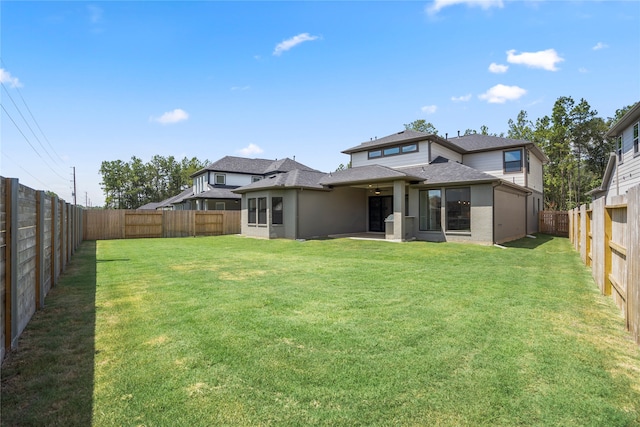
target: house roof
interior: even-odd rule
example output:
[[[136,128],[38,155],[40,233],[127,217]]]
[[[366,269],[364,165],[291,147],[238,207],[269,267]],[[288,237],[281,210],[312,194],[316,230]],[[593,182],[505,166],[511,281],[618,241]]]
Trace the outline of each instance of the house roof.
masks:
[[[212,171],[234,173],[240,173],[258,175],[265,175],[270,173],[287,172],[296,169],[315,171],[316,170],[288,158],[277,160],[238,157],[232,156],[226,156],[210,164],[206,167],[194,173],[189,177],[194,177],[206,171]]]
[[[321,190],[325,189],[319,182],[320,178],[326,175],[325,173],[313,170],[308,170],[296,169],[291,171],[272,175],[266,178],[238,188],[231,190],[235,193],[243,194],[247,192],[278,188],[299,188]]]
[[[606,134],[607,137],[613,137],[619,135],[625,129],[639,120],[640,120],[640,102],[637,102],[621,119],[616,122]]]
[[[493,182],[501,180],[494,176],[462,164],[438,157],[431,163],[427,165],[402,168],[398,168],[407,173],[418,177],[426,184],[453,184],[470,183]]]
[[[610,153],[609,159],[607,164],[603,178],[600,186],[595,188],[587,193],[587,194],[597,198],[603,193],[607,191],[611,179],[616,165],[616,153]]]
[[[137,210],[156,210],[161,204],[161,202],[151,202],[137,208]]]
[[[176,203],[180,203],[193,194],[193,190],[190,186],[190,188],[184,190],[180,193],[177,195],[171,197],[160,202],[159,203],[158,208],[162,208]]]
[[[186,199],[239,199],[242,197],[232,192],[232,188],[226,187],[216,187],[208,184],[208,190],[200,193],[196,194],[191,193]]]
[[[401,179],[413,181],[421,178],[399,170],[376,164],[363,166],[349,168],[324,175],[319,182],[322,185],[350,185],[362,183],[369,183],[378,182]]]

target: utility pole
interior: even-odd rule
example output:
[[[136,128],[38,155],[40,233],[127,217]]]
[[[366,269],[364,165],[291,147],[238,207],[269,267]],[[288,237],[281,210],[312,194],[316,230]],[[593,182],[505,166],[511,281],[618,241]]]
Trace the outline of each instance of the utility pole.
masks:
[[[73,168],[73,183],[74,187],[73,188],[73,192],[74,206],[77,205],[77,197],[76,186],[76,182],[75,165]]]

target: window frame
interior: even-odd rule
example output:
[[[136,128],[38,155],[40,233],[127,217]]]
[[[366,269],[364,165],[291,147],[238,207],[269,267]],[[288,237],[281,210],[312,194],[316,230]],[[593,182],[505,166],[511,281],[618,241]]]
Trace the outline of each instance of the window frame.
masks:
[[[419,191],[419,231],[442,231],[442,189],[439,188],[435,189],[427,189]],[[430,194],[438,192],[439,201],[437,202],[437,206],[431,207],[431,200],[437,196]],[[431,227],[432,219],[432,211],[435,215],[435,225]],[[423,203],[424,195],[426,192],[426,198],[425,203]]]
[[[523,151],[522,147],[517,149],[505,150],[503,152],[503,171],[506,175],[506,173],[521,173],[523,166]],[[519,152],[519,160],[517,160],[519,166],[517,170],[513,169],[513,170],[508,169],[507,164],[510,163],[514,163],[517,161],[507,161],[507,155],[510,153],[514,153]]]
[[[616,152],[617,156],[618,164],[622,164],[623,162],[623,139],[622,135],[619,135],[616,139]]]
[[[406,144],[392,145],[384,147],[381,147],[367,151],[368,160],[389,157],[407,154],[412,154],[416,153],[420,151],[419,147],[419,143],[408,143]],[[395,150],[392,153],[391,150]]]
[[[226,210],[226,206],[225,202],[221,201],[216,201],[215,204],[215,209],[216,211],[220,210],[222,211]]]
[[[267,225],[267,197],[258,197],[257,200],[257,224],[260,225]]]
[[[632,131],[633,143],[634,156],[640,155],[640,148],[639,143],[640,135],[640,122],[637,122],[633,127]]]
[[[284,220],[283,211],[283,205],[284,199],[280,196],[275,196],[271,198],[271,225],[283,225],[283,218]],[[276,208],[279,206],[279,209]]]
[[[247,217],[248,224],[257,224],[257,198],[249,198],[247,199],[248,219]]]
[[[214,176],[214,185],[226,185],[226,174],[220,173],[215,173]],[[218,178],[222,177],[222,182],[218,182]]]
[[[471,232],[471,187],[454,187],[445,189],[445,209],[446,231],[449,232]],[[458,199],[460,200],[451,200],[454,199],[452,192],[457,191],[466,191],[468,195],[468,199],[466,200]],[[451,225],[454,219],[452,217],[452,213],[458,213],[455,211],[459,211],[458,218],[455,218],[460,224],[461,220],[463,225],[468,225],[468,227],[452,228]]]

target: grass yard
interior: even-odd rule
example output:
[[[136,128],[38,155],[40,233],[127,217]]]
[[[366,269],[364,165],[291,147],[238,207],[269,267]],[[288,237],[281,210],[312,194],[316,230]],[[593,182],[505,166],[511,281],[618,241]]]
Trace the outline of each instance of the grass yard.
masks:
[[[49,295],[46,308],[36,314],[20,342],[19,350],[10,355],[2,369],[2,425],[189,426],[245,425],[480,426],[485,425],[614,426],[640,426],[640,349],[629,339],[619,313],[610,299],[600,295],[589,274],[567,240],[545,236],[515,242],[507,249],[460,244],[404,243],[345,240],[307,241],[267,241],[227,236],[206,238],[118,240],[83,243],[61,283]]]

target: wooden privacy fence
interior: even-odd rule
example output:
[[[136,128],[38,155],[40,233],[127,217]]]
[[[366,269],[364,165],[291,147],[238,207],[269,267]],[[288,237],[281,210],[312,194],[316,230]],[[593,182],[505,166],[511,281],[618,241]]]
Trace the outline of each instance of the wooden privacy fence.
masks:
[[[622,312],[628,329],[638,344],[640,344],[640,184],[630,189],[625,196],[614,196],[608,205],[605,198],[596,199],[591,205],[583,205],[570,211],[570,240],[586,265],[591,267],[593,276],[602,293],[611,296]]]
[[[83,209],[69,204],[64,201],[20,184],[18,179],[0,177],[0,256],[1,332],[0,361],[8,351],[16,347],[18,339],[36,310],[43,308],[46,295],[55,284],[82,240]]]
[[[142,238],[205,236],[240,234],[240,211],[196,211],[192,210],[174,211],[94,210],[85,211],[84,234],[84,240],[96,240]]]
[[[539,233],[548,234],[566,237],[569,237],[569,216],[567,211],[539,211]]]

